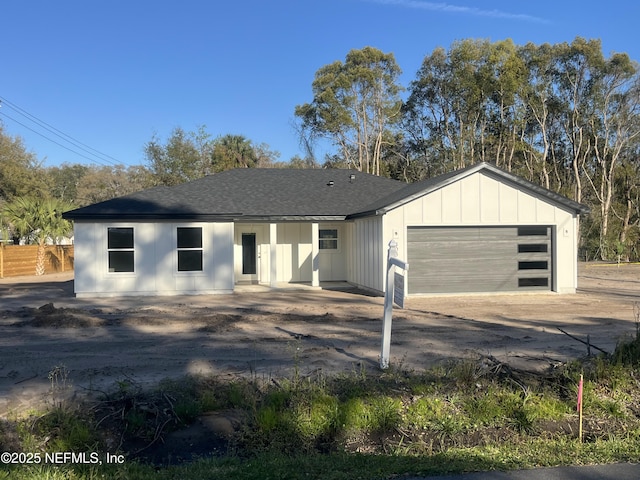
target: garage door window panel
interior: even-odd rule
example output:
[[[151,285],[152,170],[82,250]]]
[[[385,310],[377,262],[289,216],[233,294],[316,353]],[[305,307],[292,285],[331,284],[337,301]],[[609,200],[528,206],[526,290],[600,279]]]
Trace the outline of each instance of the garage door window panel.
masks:
[[[551,282],[551,229],[547,226],[522,226],[518,228],[518,289],[529,290],[549,290]]]
[[[523,226],[518,228],[518,237],[529,236],[548,236],[548,226]]]
[[[549,287],[549,277],[532,277],[530,278],[518,278],[518,287],[522,288],[531,287]]]
[[[518,244],[518,253],[547,253],[549,246],[545,242],[541,244]]]
[[[518,261],[518,270],[548,270],[548,261]]]

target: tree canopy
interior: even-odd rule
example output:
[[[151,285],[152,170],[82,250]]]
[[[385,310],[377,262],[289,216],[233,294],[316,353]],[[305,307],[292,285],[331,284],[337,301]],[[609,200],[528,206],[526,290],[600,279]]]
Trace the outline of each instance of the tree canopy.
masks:
[[[264,143],[256,145],[250,140],[242,135],[228,134],[214,138],[207,132],[205,127],[201,126],[196,132],[186,132],[180,128],[175,128],[164,144],[156,135],[145,146],[149,185],[175,185],[233,168],[268,167],[281,166],[276,163],[279,154]]]
[[[637,189],[640,179],[631,180],[632,172],[637,172],[640,142],[639,77],[637,67],[626,54],[615,54],[605,58],[599,41],[577,38],[571,43],[515,46],[511,41],[496,42],[469,40],[454,43],[448,51],[441,48],[426,56],[410,88],[403,110],[403,130],[405,134],[407,162],[422,165],[414,171],[428,175],[444,172],[480,161],[488,161],[550,189],[591,206],[594,212],[584,221],[583,251],[586,256],[610,259],[619,254],[624,258],[638,257],[639,206]]]
[[[582,258],[619,259],[640,259],[640,74],[637,64],[624,53],[603,54],[600,41],[575,38],[571,43],[515,45],[513,41],[463,40],[428,52],[406,90],[399,83],[400,70],[393,55],[370,47],[348,51],[345,59],[318,68],[313,79],[311,102],[295,106],[296,129],[307,154],[281,163],[279,155],[267,145],[238,134],[211,135],[203,125],[192,133],[176,127],[165,140],[155,135],[144,146],[145,164],[133,166],[88,166],[68,164],[46,168],[24,146],[21,139],[6,135],[0,123],[0,205],[34,194],[85,205],[157,185],[174,185],[232,168],[271,167],[315,168],[319,166],[349,168],[411,182],[437,175],[481,161],[488,161],[553,191],[590,206],[593,213],[580,219],[580,254]],[[324,159],[313,158],[314,145],[322,139],[333,146]]]
[[[372,47],[366,47],[360,50],[352,50],[348,53],[344,62],[338,61],[322,67],[317,71],[312,85],[313,101],[295,107],[295,115],[300,119],[302,135],[308,135],[311,139],[322,137],[328,139],[337,147],[344,162],[349,166],[368,173],[380,174],[381,168],[382,149],[391,134],[391,127],[400,121],[401,100],[399,95],[401,88],[397,82],[401,71],[392,53],[386,54]]]
[[[8,135],[4,130],[4,126],[0,122],[0,204],[4,201],[10,201],[15,198],[37,192],[42,193],[47,190],[46,182],[43,174],[44,172],[34,154],[27,151],[21,138]]]
[[[229,134],[218,138],[214,143],[211,161],[214,172],[219,172],[235,168],[246,168],[255,167],[258,162],[258,155],[250,140],[241,135],[235,135]]]
[[[198,131],[188,133],[179,127],[174,129],[164,145],[156,135],[145,145],[145,154],[147,161],[147,167],[151,175],[151,182],[156,185],[163,185],[170,186],[175,185],[199,178],[211,172],[211,157],[212,147],[209,134],[205,131],[204,127],[200,127]]]

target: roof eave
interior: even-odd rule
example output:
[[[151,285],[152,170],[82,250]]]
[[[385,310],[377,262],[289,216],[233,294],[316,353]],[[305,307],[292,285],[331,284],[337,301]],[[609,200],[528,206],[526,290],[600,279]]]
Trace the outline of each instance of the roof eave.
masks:
[[[124,221],[122,222],[135,221],[170,220],[189,221],[204,221],[227,222],[233,221],[234,219],[243,216],[239,213],[211,214],[200,214],[194,213],[176,214],[152,213],[148,214],[134,213],[130,214],[118,213],[107,213],[105,214],[85,214],[71,215],[63,214],[63,218],[79,222]]]
[[[386,214],[386,210],[382,209],[379,209],[375,210],[370,210],[356,213],[348,215],[345,220],[349,220],[361,218],[373,216],[378,216]]]
[[[240,213],[206,214],[189,213],[179,214],[162,213],[160,214],[147,214],[133,213],[129,214],[117,213],[106,213],[104,214],[63,214],[63,218],[70,220],[81,222],[127,221],[173,221],[177,220],[182,221],[192,221],[227,222],[239,221],[244,222],[262,222],[266,223],[285,222],[320,222],[343,221],[348,217],[345,215],[244,215]]]
[[[270,223],[283,222],[320,222],[343,221],[349,217],[346,215],[243,215],[239,220],[243,222],[266,222]]]

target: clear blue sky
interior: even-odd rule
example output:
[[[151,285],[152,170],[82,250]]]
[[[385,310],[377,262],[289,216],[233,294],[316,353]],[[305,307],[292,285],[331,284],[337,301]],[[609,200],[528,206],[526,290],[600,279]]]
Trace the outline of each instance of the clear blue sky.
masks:
[[[13,109],[7,102],[77,140],[125,165],[144,164],[143,148],[155,132],[164,140],[176,126],[192,132],[202,124],[213,137],[230,133],[244,135],[256,144],[266,143],[286,161],[301,151],[293,126],[295,105],[311,101],[311,84],[317,68],[344,58],[349,50],[369,46],[393,53],[403,72],[401,82],[408,87],[425,56],[440,46],[448,48],[453,41],[468,38],[498,40],[510,38],[517,44],[570,42],[577,36],[601,39],[604,53],[625,52],[640,62],[639,22],[640,4],[637,0],[546,0],[524,1],[502,0],[451,0],[439,1],[405,0],[235,0],[231,1],[167,0],[7,0],[2,2],[0,32],[0,96],[6,100],[0,110],[0,118],[8,134],[22,137],[27,148],[48,166],[64,163],[109,164],[105,160],[70,145]],[[16,120],[89,158],[76,155],[22,126]]]

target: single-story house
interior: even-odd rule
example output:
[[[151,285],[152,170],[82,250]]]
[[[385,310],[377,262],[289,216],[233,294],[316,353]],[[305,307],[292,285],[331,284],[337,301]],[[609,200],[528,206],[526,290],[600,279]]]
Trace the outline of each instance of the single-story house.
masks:
[[[172,187],[158,187],[66,212],[63,217],[74,221],[75,249],[75,291],[77,296],[156,295],[232,293],[237,284],[256,283],[274,287],[281,283],[304,282],[316,287],[326,281],[340,281],[383,294],[388,244],[395,239],[400,258],[410,263],[404,286],[407,295],[460,293],[542,291],[574,293],[577,286],[577,217],[589,210],[584,206],[487,163],[481,163],[417,183],[408,184],[351,170],[329,169],[234,169]]]

